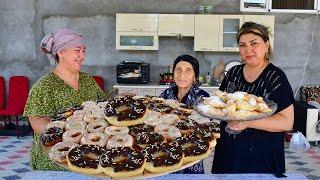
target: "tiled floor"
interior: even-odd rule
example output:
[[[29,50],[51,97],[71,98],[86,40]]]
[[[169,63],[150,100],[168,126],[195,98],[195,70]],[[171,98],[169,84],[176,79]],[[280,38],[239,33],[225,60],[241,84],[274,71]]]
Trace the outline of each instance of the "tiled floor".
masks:
[[[0,178],[8,180],[19,179],[23,178],[21,175],[25,172],[30,171],[29,160],[29,154],[32,141],[32,136],[26,136],[19,139],[15,137],[4,136],[0,136]],[[287,148],[285,151],[286,153],[286,167],[288,173],[300,173],[305,175],[309,179],[320,179],[320,146],[311,146],[311,149],[301,152],[294,152]],[[213,153],[208,158],[204,160],[205,170],[206,173],[210,173],[211,167],[212,158]]]

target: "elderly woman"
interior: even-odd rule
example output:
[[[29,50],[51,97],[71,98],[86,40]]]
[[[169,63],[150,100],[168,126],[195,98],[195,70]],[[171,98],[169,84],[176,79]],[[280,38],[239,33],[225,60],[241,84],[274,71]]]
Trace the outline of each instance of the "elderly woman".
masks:
[[[181,103],[191,106],[195,103],[196,99],[200,97],[209,97],[209,94],[205,91],[199,88],[197,81],[199,74],[199,64],[196,58],[189,55],[182,55],[178,57],[174,60],[173,71],[173,75],[174,83],[171,84],[169,88],[164,91],[160,96],[165,99],[172,99],[177,100]],[[179,173],[192,174],[204,174],[203,161],[189,168],[179,171]]]
[[[54,33],[50,33],[44,37],[41,43],[41,50],[57,63],[53,71],[50,72],[37,81],[33,86],[31,90],[25,107],[24,116],[28,116],[29,120],[34,131],[34,139],[31,151],[31,167],[35,170],[64,170],[64,169],[56,165],[49,159],[43,151],[40,139],[40,134],[45,130],[47,125],[50,121],[50,117],[62,109],[77,105],[81,105],[81,103],[85,101],[102,99],[106,98],[105,94],[99,87],[92,77],[85,73],[80,72],[80,69],[84,60],[85,54],[85,47],[83,43],[83,36],[80,34],[67,29],[62,29]]]
[[[225,132],[226,122],[221,122],[221,138],[217,140],[212,169],[212,173],[272,173],[278,176],[282,176],[285,171],[284,144],[284,132],[292,129],[294,116],[293,109],[294,99],[292,89],[284,72],[280,69],[272,64],[269,59],[270,53],[269,35],[268,30],[265,26],[251,22],[245,22],[242,26],[237,35],[237,41],[239,45],[240,54],[243,64],[234,67],[229,70],[220,87],[220,90],[229,92],[244,91],[264,98],[272,101],[276,103],[278,108],[274,115],[259,120],[228,123],[231,130],[243,130],[239,135],[231,136]]]

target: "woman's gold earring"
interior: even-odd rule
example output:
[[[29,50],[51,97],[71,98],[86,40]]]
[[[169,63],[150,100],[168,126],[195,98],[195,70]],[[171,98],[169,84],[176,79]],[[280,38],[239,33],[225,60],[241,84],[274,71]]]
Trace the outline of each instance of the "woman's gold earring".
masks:
[[[59,61],[63,61],[63,57],[62,56],[59,60]]]

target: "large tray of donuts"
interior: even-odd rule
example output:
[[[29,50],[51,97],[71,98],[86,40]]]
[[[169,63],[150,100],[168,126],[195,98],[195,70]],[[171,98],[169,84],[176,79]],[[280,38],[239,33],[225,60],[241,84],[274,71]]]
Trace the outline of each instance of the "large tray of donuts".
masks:
[[[101,176],[108,176],[113,178],[136,177],[150,177],[158,176],[181,170],[194,164],[207,157],[213,150],[220,133],[220,128],[218,123],[210,121],[210,119],[199,114],[191,108],[172,100],[166,100],[154,97],[121,96],[104,101],[97,102],[93,101],[84,102],[81,107],[74,107],[61,111],[55,115],[45,131],[41,136],[44,150],[51,159],[60,165],[72,171],[87,174],[91,174]]]
[[[277,109],[277,104],[273,102],[254,95],[246,92],[238,91],[231,93],[223,92],[219,90],[215,90],[213,96],[207,97],[203,97],[198,99],[194,106],[195,111],[204,116],[218,120],[225,121],[240,121],[255,120],[267,117],[275,113]]]

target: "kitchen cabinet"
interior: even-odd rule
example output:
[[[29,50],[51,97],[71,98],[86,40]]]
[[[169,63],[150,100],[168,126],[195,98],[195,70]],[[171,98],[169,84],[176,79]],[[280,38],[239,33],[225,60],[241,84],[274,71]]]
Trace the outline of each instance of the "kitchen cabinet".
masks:
[[[229,51],[234,52],[239,51],[238,45],[236,39],[236,35],[241,26],[243,22],[243,15],[220,15],[219,22],[219,29],[220,27],[219,36],[219,51]]]
[[[158,31],[158,35],[161,36],[176,36],[179,38],[187,36],[189,37],[193,37],[194,35],[194,27],[195,29],[194,22],[194,14],[159,14]]]
[[[219,15],[195,15],[195,28],[194,47],[194,51],[219,51]]]
[[[158,23],[158,14],[123,14],[119,13],[121,14],[116,14],[116,49],[119,50],[159,50],[159,42],[157,33]]]
[[[158,24],[158,14],[127,14],[117,13],[116,16],[116,29],[117,31],[134,32],[157,32]]]
[[[275,17],[272,15],[244,15],[244,22],[248,22],[250,21],[265,25],[266,26],[269,28],[269,33],[270,33],[269,37],[269,41],[271,46],[271,49],[273,49],[274,39],[274,23]]]

